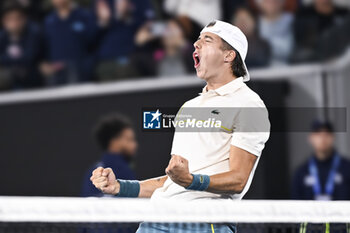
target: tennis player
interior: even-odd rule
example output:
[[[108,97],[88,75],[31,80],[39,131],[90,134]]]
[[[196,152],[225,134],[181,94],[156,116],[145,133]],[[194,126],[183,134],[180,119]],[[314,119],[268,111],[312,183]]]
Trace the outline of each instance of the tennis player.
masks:
[[[184,104],[183,108],[205,107],[214,110],[210,112],[217,117],[225,113],[219,109],[224,108],[239,108],[240,110],[228,116],[233,124],[222,126],[221,132],[181,132],[175,131],[171,152],[172,156],[166,169],[166,176],[141,181],[131,180],[116,180],[114,173],[110,168],[104,168],[100,167],[93,171],[91,180],[95,186],[103,192],[121,197],[142,197],[151,198],[152,201],[169,200],[173,201],[180,200],[217,199],[226,199],[241,200],[249,188],[262,151],[269,136],[270,125],[266,108],[259,96],[244,83],[250,79],[248,71],[244,61],[247,53],[248,45],[247,39],[240,29],[230,24],[218,20],[208,24],[201,32],[199,38],[194,44],[195,50],[193,54],[195,68],[198,77],[206,81],[207,85],[203,89],[200,95]],[[182,224],[181,229],[172,229],[180,226],[160,224],[152,224],[142,223],[136,233],[153,232],[235,232],[235,228],[229,225],[221,224],[209,224],[201,231]],[[245,108],[250,109],[259,108],[259,114],[243,114]]]

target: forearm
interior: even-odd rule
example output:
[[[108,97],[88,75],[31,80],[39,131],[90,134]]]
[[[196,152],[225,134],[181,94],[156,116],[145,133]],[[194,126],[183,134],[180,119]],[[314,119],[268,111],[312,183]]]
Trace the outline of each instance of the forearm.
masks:
[[[210,181],[208,189],[206,191],[214,193],[222,194],[227,193],[225,194],[230,194],[241,193],[243,190],[246,184],[247,180],[246,176],[234,171],[229,171],[227,172],[221,173],[210,176]]]
[[[167,176],[160,176],[162,177],[153,178],[142,181],[140,181],[140,190],[138,198],[139,197],[146,198],[150,198],[155,190],[158,188],[162,187],[167,179]]]
[[[177,183],[182,186],[189,189],[196,190],[204,191],[220,194],[230,194],[241,193],[243,190],[247,181],[246,177],[238,172],[232,171],[221,173],[210,176],[205,175],[201,174],[195,174],[191,175],[192,179],[184,179],[180,184],[179,180]],[[192,185],[195,183],[200,184],[197,182],[203,183],[204,187],[208,181],[208,185],[207,188],[202,189],[197,186],[199,185]],[[197,181],[194,181],[196,176]],[[210,178],[204,178],[208,176]]]
[[[257,157],[249,152],[235,146],[231,146],[230,151],[230,171],[217,174],[210,176],[210,182],[207,191],[220,194],[224,193],[229,194],[238,194],[242,192],[248,180],[255,163],[256,163]]]

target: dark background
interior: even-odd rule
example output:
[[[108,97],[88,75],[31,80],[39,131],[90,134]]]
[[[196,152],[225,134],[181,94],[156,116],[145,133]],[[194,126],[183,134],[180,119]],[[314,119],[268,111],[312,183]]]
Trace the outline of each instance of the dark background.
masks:
[[[79,196],[83,177],[86,170],[99,158],[100,153],[93,139],[92,129],[98,119],[107,114],[119,111],[128,116],[135,122],[135,127],[139,143],[139,148],[135,164],[135,169],[139,179],[143,179],[163,175],[170,156],[173,133],[159,132],[142,132],[142,107],[179,107],[186,101],[196,96],[201,91],[202,86],[197,87],[156,90],[148,91],[69,99],[26,103],[17,103],[0,106],[0,120],[1,124],[0,135],[0,195],[41,196]],[[245,198],[269,198],[273,199],[288,198],[289,177],[288,173],[286,136],[282,133],[272,133],[263,152],[252,186]],[[287,83],[280,81],[267,82],[261,81],[252,81],[248,85],[259,94],[268,107],[283,107],[285,98],[287,94]],[[270,121],[273,122],[272,127],[283,127],[285,118],[270,115]]]

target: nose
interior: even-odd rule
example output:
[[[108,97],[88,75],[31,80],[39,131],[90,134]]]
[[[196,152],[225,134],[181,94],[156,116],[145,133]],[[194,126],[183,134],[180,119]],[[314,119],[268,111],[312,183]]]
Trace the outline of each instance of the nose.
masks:
[[[198,39],[193,45],[195,49],[200,49],[200,42]]]

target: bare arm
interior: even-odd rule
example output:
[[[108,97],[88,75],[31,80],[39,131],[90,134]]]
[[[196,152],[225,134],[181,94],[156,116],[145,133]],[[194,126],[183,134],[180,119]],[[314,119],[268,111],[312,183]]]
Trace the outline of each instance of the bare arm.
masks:
[[[210,176],[210,183],[207,191],[215,193],[241,193],[243,190],[248,180],[251,170],[252,170],[257,158],[256,156],[244,150],[231,145],[229,161],[230,171]],[[188,169],[188,161],[182,157],[177,155],[173,155],[166,170],[167,176],[163,176],[146,180],[140,182],[140,188],[139,197],[147,198],[151,197],[154,191],[158,188],[162,187],[169,176],[174,182],[184,187],[188,187],[192,182],[193,178]],[[93,171],[93,173],[90,179],[96,187],[105,193],[115,195],[119,193],[120,187],[119,183],[116,179],[114,174],[111,168],[105,168],[99,167]]]
[[[241,193],[243,190],[248,180],[251,170],[252,170],[257,158],[256,156],[244,150],[234,146],[230,146],[230,152],[229,161],[230,171],[217,174],[210,176],[210,183],[208,189],[205,191],[216,193]],[[192,182],[193,178],[188,169],[188,161],[184,158],[177,155],[173,155],[166,170],[167,175],[176,183],[184,187],[188,187]]]
[[[155,189],[159,188],[163,186],[168,177],[166,176],[160,176],[162,177],[153,178],[145,180],[140,182],[140,190],[139,197],[146,198],[150,198],[155,190]]]
[[[116,178],[114,173],[112,169],[110,168],[105,168],[99,167],[94,170],[90,179],[96,188],[101,190],[103,193],[108,194],[115,195],[119,193],[120,189],[120,185]],[[167,178],[167,176],[161,176],[163,177],[159,177],[146,180],[140,182],[140,188],[139,197],[149,198],[157,188],[162,187]]]
[[[215,193],[241,193],[243,190],[248,180],[251,171],[257,159],[256,156],[244,150],[234,146],[231,146],[230,151],[229,164],[230,162],[230,171],[210,176],[210,183],[207,191]]]

